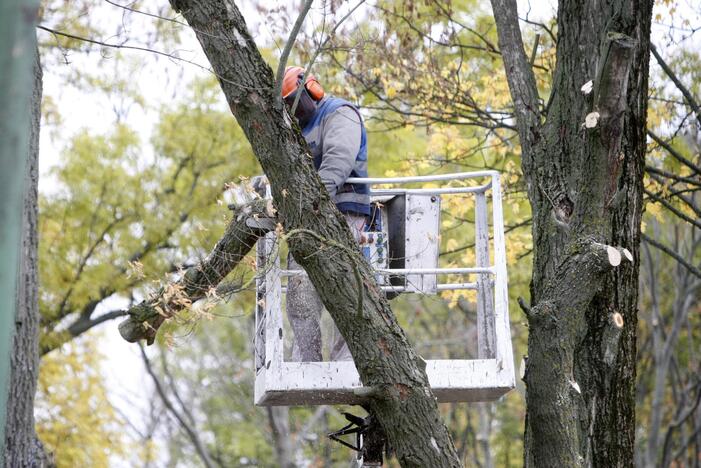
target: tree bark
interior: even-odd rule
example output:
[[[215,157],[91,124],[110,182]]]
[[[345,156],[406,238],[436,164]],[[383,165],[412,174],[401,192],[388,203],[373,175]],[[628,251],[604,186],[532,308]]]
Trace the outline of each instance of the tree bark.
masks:
[[[38,232],[37,228],[38,208],[38,162],[42,85],[42,68],[36,51],[33,91],[31,101],[31,116],[29,140],[29,148],[24,178],[24,193],[22,221],[21,253],[18,268],[19,277],[16,298],[16,312],[11,361],[11,373],[7,407],[7,417],[5,425],[5,447],[4,462],[6,467],[45,467],[51,464],[36,434],[34,426],[34,403],[39,367],[38,251]]]
[[[373,390],[367,406],[383,427],[402,466],[454,467],[460,464],[450,436],[441,418],[425,372],[425,362],[414,352],[375,281],[370,267],[357,250],[346,247],[353,244],[351,233],[323,186],[313,166],[304,140],[284,107],[280,96],[275,95],[272,71],[262,58],[247,30],[244,19],[231,0],[186,1],[172,0],[173,7],[181,12],[196,34],[219,80],[232,112],[243,129],[264,171],[271,182],[274,202],[288,237],[288,244],[294,258],[304,268],[349,346],[363,384]]]
[[[524,307],[529,325],[528,356],[525,379],[527,387],[527,413],[524,452],[526,466],[631,466],[633,462],[634,421],[635,335],[637,324],[637,286],[645,143],[646,107],[652,1],[619,0],[611,2],[560,0],[558,11],[557,62],[551,95],[542,117],[534,76],[526,56],[520,34],[515,0],[492,0],[504,64],[515,109],[522,148],[522,165],[533,213],[534,262],[531,286],[531,307]],[[603,257],[606,245],[627,248],[634,260],[615,267]],[[580,87],[593,79],[594,91],[586,95]],[[596,123],[583,126],[588,115]]]

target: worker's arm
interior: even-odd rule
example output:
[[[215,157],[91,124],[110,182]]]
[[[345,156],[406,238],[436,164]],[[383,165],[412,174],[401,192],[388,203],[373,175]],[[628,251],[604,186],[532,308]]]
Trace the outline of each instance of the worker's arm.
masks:
[[[338,190],[348,179],[355,165],[356,157],[360,149],[361,141],[361,124],[359,114],[353,109],[347,106],[342,106],[332,113],[327,120],[324,127],[322,160],[318,173],[331,196],[334,197]]]

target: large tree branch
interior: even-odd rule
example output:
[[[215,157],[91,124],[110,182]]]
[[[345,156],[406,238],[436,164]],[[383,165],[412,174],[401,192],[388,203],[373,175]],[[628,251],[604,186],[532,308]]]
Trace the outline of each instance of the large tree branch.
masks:
[[[502,56],[511,95],[514,105],[524,158],[530,158],[530,152],[539,138],[538,130],[540,123],[538,100],[538,92],[535,77],[524,48],[519,25],[516,0],[492,0],[492,8],[497,27],[499,48]]]
[[[365,386],[376,388],[375,396],[365,404],[383,426],[402,466],[460,466],[449,432],[442,421],[421,360],[411,347],[374,279],[374,272],[357,249],[341,248],[354,243],[350,230],[330,198],[313,166],[304,140],[275,94],[272,70],[264,61],[246,27],[244,19],[235,4],[228,0],[172,0],[173,7],[180,11],[193,29],[217,75],[232,112],[243,129],[264,171],[271,182],[273,196],[279,217],[287,232],[309,233],[312,228],[315,235],[292,235],[288,244],[293,257],[305,270],[350,348],[361,380]]]

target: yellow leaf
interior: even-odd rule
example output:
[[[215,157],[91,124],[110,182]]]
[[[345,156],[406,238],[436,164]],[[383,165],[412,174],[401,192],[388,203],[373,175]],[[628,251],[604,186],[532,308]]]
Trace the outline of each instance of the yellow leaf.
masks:
[[[652,203],[648,202],[646,205],[646,211],[656,218],[659,222],[663,222],[663,218],[661,206],[660,205],[656,203]]]

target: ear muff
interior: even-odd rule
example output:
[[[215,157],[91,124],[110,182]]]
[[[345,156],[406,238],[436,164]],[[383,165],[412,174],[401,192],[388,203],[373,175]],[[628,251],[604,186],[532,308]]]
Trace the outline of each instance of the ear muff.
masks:
[[[282,87],[282,97],[286,98],[294,93],[300,86],[304,77],[304,69],[297,66],[288,66],[285,71]],[[316,101],[320,101],[325,95],[323,88],[313,74],[309,74],[306,78],[304,87],[311,98]]]
[[[325,93],[323,88],[313,75],[310,74],[307,78],[305,85],[305,87],[310,96],[316,101],[320,101],[324,97]]]

